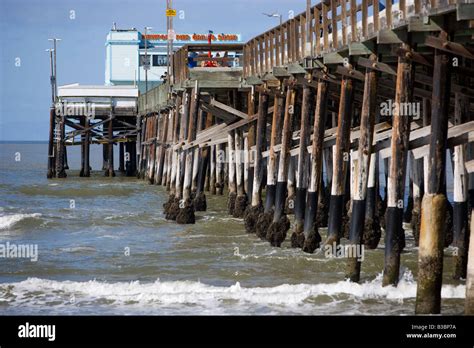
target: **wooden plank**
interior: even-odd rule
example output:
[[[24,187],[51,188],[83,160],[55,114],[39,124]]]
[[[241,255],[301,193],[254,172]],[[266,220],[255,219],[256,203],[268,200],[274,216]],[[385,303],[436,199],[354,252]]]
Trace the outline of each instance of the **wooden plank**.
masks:
[[[371,60],[361,57],[358,58],[357,64],[366,68],[368,68],[392,75],[396,76],[397,72],[390,65],[380,62],[375,62]]]
[[[336,70],[336,73],[351,78],[357,79],[361,81],[365,81],[365,77],[363,73],[355,69],[350,69],[342,66],[338,66]]]
[[[426,45],[437,49],[443,51],[447,52],[464,57],[470,59],[474,59],[474,52],[473,50],[458,43],[453,42],[436,37],[432,36],[428,36],[425,41]]]
[[[245,113],[231,107],[225,104],[220,102],[213,98],[212,97],[210,104],[211,105],[218,108],[223,110],[233,115],[243,119],[247,119],[248,117],[249,116]]]

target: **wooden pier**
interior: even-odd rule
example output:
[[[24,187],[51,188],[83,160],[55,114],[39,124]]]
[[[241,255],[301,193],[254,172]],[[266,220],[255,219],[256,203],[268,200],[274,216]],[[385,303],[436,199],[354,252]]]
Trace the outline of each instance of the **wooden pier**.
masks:
[[[452,244],[455,251],[455,279],[466,278],[466,314],[474,314],[474,249],[469,240],[474,233],[473,223],[469,221],[474,204],[474,3],[469,1],[427,0],[387,0],[382,10],[378,1],[326,0],[241,45],[187,45],[174,52],[168,82],[138,97],[138,108],[133,122],[119,117],[102,117],[96,124],[70,122],[51,113],[49,177],[64,177],[64,145],[69,136],[63,132],[65,124],[81,135],[84,157],[84,176],[88,175],[88,148],[92,141],[107,145],[107,175],[114,176],[113,143],[125,141],[125,152],[133,154],[125,164],[127,170],[152,184],[163,185],[169,193],[169,200],[164,206],[166,218],[183,224],[195,223],[195,212],[206,210],[206,194],[228,194],[228,213],[243,220],[243,228],[277,247],[288,237],[293,247],[312,254],[319,248],[341,243],[375,249],[383,236],[384,243],[383,286],[397,286],[405,241],[404,222],[410,224],[419,248],[419,262],[416,313],[440,313],[444,249]],[[347,279],[358,282],[363,263],[350,257],[347,261]],[[448,202],[446,176],[448,170],[454,171],[453,202]],[[215,67],[189,67],[192,60],[217,63]],[[380,177],[385,177],[386,194],[380,195]],[[234,53],[235,58],[215,57],[217,52]],[[213,58],[203,58],[199,53],[212,52]],[[328,227],[327,234],[320,233],[319,227]]]

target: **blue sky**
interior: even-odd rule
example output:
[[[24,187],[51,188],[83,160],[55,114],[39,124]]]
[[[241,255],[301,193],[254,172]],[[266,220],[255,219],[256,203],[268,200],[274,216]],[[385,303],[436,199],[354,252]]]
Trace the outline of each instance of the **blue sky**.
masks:
[[[46,140],[48,136],[49,108],[50,104],[49,69],[49,57],[45,49],[51,46],[47,39],[51,37],[58,37],[63,40],[58,45],[58,83],[104,84],[105,43],[106,36],[114,21],[121,28],[135,27],[141,31],[145,26],[152,26],[155,31],[165,31],[166,23],[164,12],[166,0],[0,0],[0,140]],[[287,20],[290,10],[297,14],[305,10],[306,0],[173,0],[173,8],[186,11],[184,20],[175,20],[175,28],[177,32],[207,32],[210,28],[215,32],[241,33],[245,41],[277,24],[278,19],[263,17],[262,12],[281,12]],[[70,18],[70,10],[75,11],[75,19]],[[21,59],[21,65],[16,67],[17,58]]]

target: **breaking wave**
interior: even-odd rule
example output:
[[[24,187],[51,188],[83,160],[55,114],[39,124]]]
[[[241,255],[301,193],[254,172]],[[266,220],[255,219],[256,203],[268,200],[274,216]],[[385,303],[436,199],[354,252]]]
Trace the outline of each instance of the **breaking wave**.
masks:
[[[11,306],[70,306],[70,300],[73,295],[76,305],[86,305],[122,307],[131,305],[141,307],[158,309],[165,306],[182,305],[199,306],[206,309],[209,314],[215,314],[222,311],[217,308],[234,303],[233,308],[242,305],[262,306],[295,307],[314,304],[314,300],[320,296],[330,297],[334,301],[353,299],[399,300],[412,298],[416,297],[416,284],[411,273],[406,271],[397,287],[390,286],[382,287],[382,276],[379,275],[371,281],[360,284],[344,281],[322,284],[285,284],[272,287],[244,287],[238,282],[230,286],[215,286],[193,281],[163,281],[157,280],[151,283],[142,283],[138,281],[113,283],[94,280],[84,282],[68,281],[60,281],[32,278],[16,283],[5,283],[0,285],[0,303],[7,304]],[[442,292],[442,298],[465,298],[465,285],[443,285]]]
[[[34,214],[16,214],[6,215],[0,216],[0,230],[7,229],[8,229],[20,222],[28,219],[32,219],[36,218],[41,217],[41,214],[37,213],[32,213]]]

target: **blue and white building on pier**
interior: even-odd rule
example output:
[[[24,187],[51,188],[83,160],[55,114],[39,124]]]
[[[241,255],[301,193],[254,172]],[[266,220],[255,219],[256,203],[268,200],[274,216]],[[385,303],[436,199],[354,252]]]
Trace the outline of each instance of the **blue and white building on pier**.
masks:
[[[108,33],[106,42],[105,85],[134,85],[138,87],[140,93],[144,93],[146,89],[145,72],[145,44],[150,65],[147,78],[148,82],[148,90],[152,89],[163,82],[163,78],[167,70],[167,35],[164,33],[149,33],[146,35],[134,28],[130,29],[117,29],[114,24],[114,28]],[[181,34],[177,33],[176,38],[173,42],[174,51],[186,44],[208,43],[208,33],[202,34],[193,33]],[[214,33],[212,37],[212,43],[242,43],[241,34],[234,34]]]

